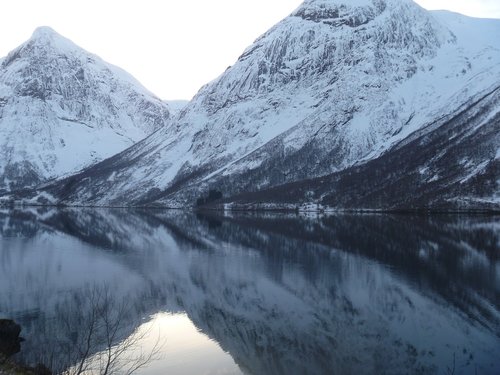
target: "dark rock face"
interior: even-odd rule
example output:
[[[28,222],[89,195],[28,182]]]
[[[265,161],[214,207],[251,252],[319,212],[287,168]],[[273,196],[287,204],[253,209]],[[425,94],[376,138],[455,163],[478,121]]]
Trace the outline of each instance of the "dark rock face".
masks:
[[[0,353],[8,357],[19,352],[21,348],[20,344],[22,340],[19,336],[21,331],[21,327],[12,320],[0,319]]]
[[[39,364],[33,369],[34,375],[52,375],[52,372],[45,366],[41,364]]]

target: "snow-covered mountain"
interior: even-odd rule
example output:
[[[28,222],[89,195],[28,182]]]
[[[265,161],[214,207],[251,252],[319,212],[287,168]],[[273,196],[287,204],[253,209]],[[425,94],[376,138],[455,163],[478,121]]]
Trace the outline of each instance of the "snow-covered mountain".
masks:
[[[0,61],[0,192],[34,186],[48,179],[70,174],[120,152],[164,126],[170,117],[167,105],[148,91],[132,77],[120,69],[83,50],[48,27],[41,27],[36,30],[30,39]]]
[[[126,151],[47,190],[57,203],[98,205],[147,204],[178,206],[193,205],[210,190],[218,189],[227,198],[224,202],[323,203],[337,207],[395,208],[447,206],[454,207],[498,207],[500,138],[498,92],[500,77],[500,21],[474,19],[452,13],[426,11],[410,0],[307,0],[289,16],[262,36],[242,54],[238,61],[217,79],[203,87],[194,99],[174,118],[172,123]],[[268,193],[268,189],[285,184],[344,173],[349,176],[372,161],[395,162],[389,156],[402,154],[413,163],[387,167],[370,179],[374,189],[380,186],[380,178],[389,176],[389,185],[401,186],[401,177],[411,174],[411,187],[428,189],[415,201],[412,190],[391,189],[401,199],[390,203],[384,200],[387,192],[369,198],[362,190],[355,193],[367,199],[347,202],[327,198],[336,195],[337,186],[324,185],[320,192],[311,183],[288,185],[283,190],[295,189],[285,202]],[[359,187],[355,179],[346,179],[343,194]],[[257,190],[264,194],[244,195]]]

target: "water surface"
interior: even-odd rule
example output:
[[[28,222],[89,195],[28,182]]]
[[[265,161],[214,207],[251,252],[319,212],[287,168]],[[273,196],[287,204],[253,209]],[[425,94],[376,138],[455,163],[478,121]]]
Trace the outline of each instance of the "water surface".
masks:
[[[243,214],[222,216],[172,211],[58,209],[0,211],[0,316],[14,319],[22,325],[25,342],[16,358],[31,364],[42,362],[57,371],[84,363],[90,368],[100,369],[107,347],[117,350],[130,343],[116,361],[124,366],[148,358],[137,374],[400,374],[500,374],[500,218],[489,216],[442,216],[366,215],[303,216],[284,214]]]

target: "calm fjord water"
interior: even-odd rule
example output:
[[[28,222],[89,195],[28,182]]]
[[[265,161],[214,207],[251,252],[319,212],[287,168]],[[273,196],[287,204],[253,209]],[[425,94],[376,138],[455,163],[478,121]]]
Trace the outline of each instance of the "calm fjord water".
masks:
[[[25,341],[16,359],[33,364],[43,362],[57,371],[83,362],[98,369],[106,347],[120,348],[130,343],[116,361],[126,366],[141,358],[148,359],[138,374],[413,374],[500,374],[500,217],[487,216],[340,215],[315,217],[279,214],[221,216],[173,211],[34,209],[0,212],[0,317],[13,319],[22,325]],[[106,322],[114,327],[114,336],[106,335]],[[87,352],[81,350],[91,337]],[[97,324],[89,324],[97,316]]]

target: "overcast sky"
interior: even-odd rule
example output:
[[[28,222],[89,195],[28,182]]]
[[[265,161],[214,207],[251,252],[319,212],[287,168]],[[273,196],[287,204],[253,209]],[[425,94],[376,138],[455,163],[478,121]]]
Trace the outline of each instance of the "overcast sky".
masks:
[[[8,52],[27,39],[37,26],[50,26],[82,47],[123,68],[132,74],[148,88],[163,99],[190,99],[202,85],[215,78],[234,62],[244,49],[271,26],[292,12],[303,1],[299,0],[86,0],[10,0],[2,3],[0,17],[0,56],[5,56]],[[421,5],[430,9],[448,9],[479,17],[500,18],[500,0],[417,0]]]

